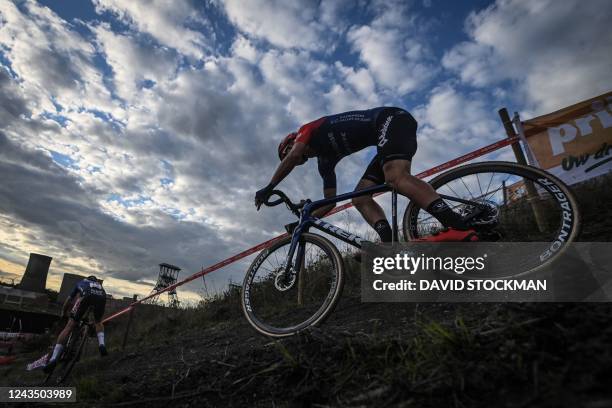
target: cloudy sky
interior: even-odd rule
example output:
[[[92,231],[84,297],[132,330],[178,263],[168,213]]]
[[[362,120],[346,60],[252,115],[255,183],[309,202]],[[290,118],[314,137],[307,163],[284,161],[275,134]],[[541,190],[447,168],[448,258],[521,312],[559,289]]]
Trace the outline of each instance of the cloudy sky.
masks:
[[[610,90],[612,81],[612,8],[608,0],[511,0],[460,2],[429,0],[398,1],[358,0],[285,1],[281,0],[124,0],[0,1],[0,277],[20,279],[31,251],[54,257],[47,286],[57,289],[63,272],[101,275],[109,292],[118,296],[149,293],[160,262],[176,263],[186,275],[278,234],[291,217],[281,208],[256,212],[252,204],[254,192],[266,184],[277,163],[276,148],[281,137],[301,124],[326,114],[387,104],[408,108],[419,121],[419,149],[412,168],[417,172],[504,137],[496,112],[504,106],[528,119]],[[320,197],[322,186],[313,162],[306,164],[280,186],[295,198]],[[373,151],[365,151],[339,163],[339,191],[352,189]],[[209,289],[222,288],[229,280],[240,281],[246,267],[243,261],[211,275],[207,282]],[[202,281],[196,281],[178,294],[193,298],[202,292]],[[334,221],[358,222],[357,216],[337,215]],[[507,148],[493,157],[510,158]]]

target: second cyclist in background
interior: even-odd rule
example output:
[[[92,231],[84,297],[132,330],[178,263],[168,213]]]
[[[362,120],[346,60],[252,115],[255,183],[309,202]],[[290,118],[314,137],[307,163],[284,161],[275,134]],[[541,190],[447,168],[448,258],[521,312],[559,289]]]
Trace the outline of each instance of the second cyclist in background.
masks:
[[[106,297],[106,293],[101,282],[94,276],[90,276],[78,282],[63,305],[62,313],[62,317],[66,317],[70,308],[70,312],[68,322],[58,337],[52,355],[44,369],[47,373],[53,370],[63,350],[69,335],[73,329],[90,307],[93,307],[96,332],[98,340],[100,355],[105,356],[108,354],[106,349],[104,335],[104,327],[102,323],[102,317],[105,311]]]

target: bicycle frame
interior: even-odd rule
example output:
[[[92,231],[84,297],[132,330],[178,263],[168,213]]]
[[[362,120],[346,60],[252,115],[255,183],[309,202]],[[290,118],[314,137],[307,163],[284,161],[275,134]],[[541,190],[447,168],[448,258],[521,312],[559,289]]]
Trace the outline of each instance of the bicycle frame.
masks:
[[[324,206],[357,197],[383,192],[392,191],[393,195],[392,200],[392,229],[394,237],[393,241],[397,241],[397,193],[389,186],[384,184],[370,187],[364,189],[343,194],[337,196],[306,203],[301,210],[298,224],[293,231],[292,238],[285,268],[286,273],[290,267],[292,259],[301,237],[302,233],[307,232],[312,227],[327,233],[355,247],[360,248],[364,239],[341,228],[333,225],[324,221],[319,218],[312,216],[313,211]],[[297,259],[301,259],[303,255],[304,247],[303,245],[299,247]]]
[[[349,244],[358,248],[362,247],[363,238],[342,229],[311,215],[313,211],[324,206],[357,197],[390,191],[392,192],[392,243],[398,242],[397,203],[397,192],[390,186],[386,184],[382,184],[328,198],[306,203],[301,210],[298,224],[293,231],[292,238],[285,268],[285,272],[288,272],[297,246],[303,232],[307,232],[312,227],[329,234]],[[446,195],[440,194],[440,197],[446,200],[454,201],[475,206],[480,207],[480,204],[476,202]],[[299,247],[297,259],[301,260],[303,255],[304,245]]]

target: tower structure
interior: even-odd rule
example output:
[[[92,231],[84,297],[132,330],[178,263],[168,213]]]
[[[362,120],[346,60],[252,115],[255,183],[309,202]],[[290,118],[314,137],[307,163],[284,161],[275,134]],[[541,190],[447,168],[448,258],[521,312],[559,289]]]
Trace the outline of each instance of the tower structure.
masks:
[[[17,288],[28,291],[45,293],[47,276],[52,259],[53,258],[48,256],[34,253],[31,253],[25,272]]]
[[[157,282],[151,293],[154,294],[176,283],[178,278],[178,274],[182,268],[166,263],[159,264],[160,269]],[[170,307],[177,308],[180,304],[177,293],[175,289],[171,289],[168,293],[168,306]],[[150,302],[154,303],[159,299],[159,295],[152,298]]]

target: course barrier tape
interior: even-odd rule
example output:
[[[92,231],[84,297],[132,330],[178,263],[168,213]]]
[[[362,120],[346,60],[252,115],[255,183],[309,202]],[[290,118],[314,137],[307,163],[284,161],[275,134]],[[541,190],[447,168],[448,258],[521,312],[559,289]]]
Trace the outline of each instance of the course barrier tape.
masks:
[[[251,248],[208,267],[174,284],[134,302],[127,307],[105,318],[102,323],[107,322],[130,311],[139,304],[163,293],[169,291],[228,265],[270,246],[277,241],[289,235],[285,233],[281,235],[261,243]],[[481,156],[517,142],[519,141],[519,136],[506,138],[481,148],[422,172],[415,176],[419,178],[425,178]],[[336,207],[326,215],[326,217],[347,209],[353,206],[351,202]],[[385,193],[376,193],[377,196]]]

